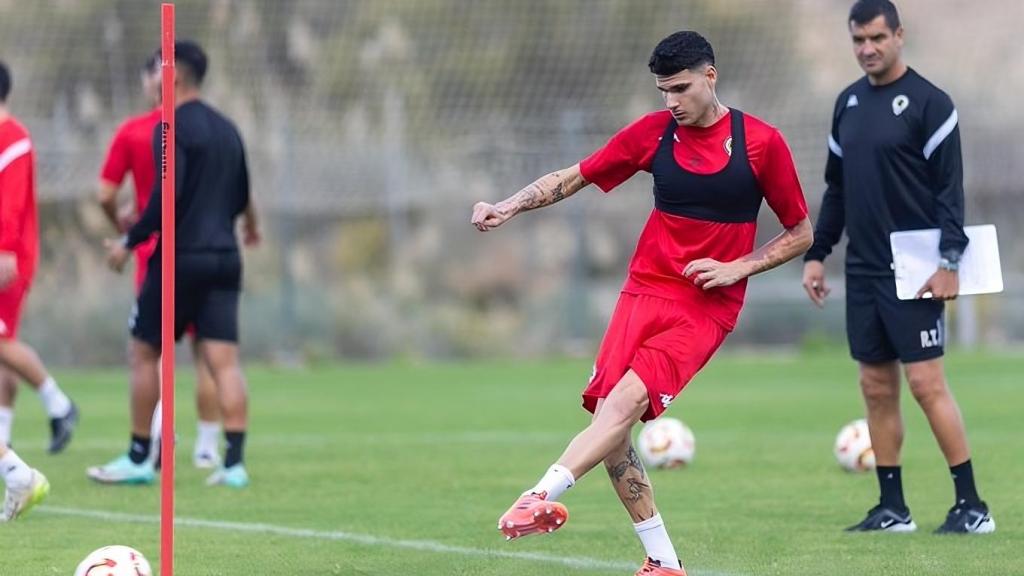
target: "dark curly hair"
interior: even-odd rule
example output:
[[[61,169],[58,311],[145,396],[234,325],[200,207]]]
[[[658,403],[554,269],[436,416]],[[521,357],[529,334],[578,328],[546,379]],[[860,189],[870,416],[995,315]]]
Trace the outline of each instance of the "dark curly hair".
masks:
[[[715,61],[713,48],[707,40],[697,32],[691,31],[679,31],[661,40],[655,48],[649,60],[649,67],[652,73],[661,76],[669,76],[687,69],[693,69],[705,65],[714,65]]]

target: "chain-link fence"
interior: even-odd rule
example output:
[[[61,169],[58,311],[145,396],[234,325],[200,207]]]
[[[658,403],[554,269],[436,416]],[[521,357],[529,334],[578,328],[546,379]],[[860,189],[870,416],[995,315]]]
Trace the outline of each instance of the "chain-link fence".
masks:
[[[721,100],[779,126],[793,150],[812,211],[820,201],[829,117],[836,94],[859,76],[844,21],[850,2],[834,0],[473,0],[211,0],[178,2],[178,36],[203,43],[211,58],[205,97],[239,123],[248,146],[255,193],[266,222],[266,244],[248,255],[242,329],[246,351],[266,357],[527,354],[592,350],[614,301],[637,235],[651,206],[649,177],[639,175],[609,196],[592,188],[562,204],[515,220],[497,233],[480,235],[467,224],[473,201],[502,199],[543,174],[577,162],[629,121],[662,105],[645,62],[656,41],[678,29],[698,29],[714,44],[718,60]],[[12,67],[16,86],[9,105],[32,131],[37,147],[44,251],[23,332],[53,362],[112,362],[121,357],[132,296],[129,279],[112,276],[102,264],[101,238],[111,234],[93,198],[103,153],[120,119],[144,110],[137,70],[158,44],[159,2],[133,0],[0,0],[0,57]],[[971,300],[974,333],[983,343],[1024,340],[1024,298],[1019,273],[1024,255],[1013,227],[1022,217],[1024,113],[1017,102],[1024,85],[1023,49],[1015,36],[1024,5],[1016,0],[991,0],[982,5],[954,0],[905,0],[899,3],[907,32],[906,58],[911,65],[952,95],[958,106],[965,152],[969,223],[993,222],[1000,227],[1007,293]],[[841,297],[822,315],[809,306],[799,286],[799,266],[792,265],[753,280],[735,343],[784,344],[842,338]],[[762,241],[779,231],[768,210],[763,210]],[[838,276],[841,256],[828,263]]]

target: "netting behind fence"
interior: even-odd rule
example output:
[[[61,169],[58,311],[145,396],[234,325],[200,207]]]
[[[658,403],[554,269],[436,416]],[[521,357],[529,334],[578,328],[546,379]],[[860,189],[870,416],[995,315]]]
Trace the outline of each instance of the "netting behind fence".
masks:
[[[256,194],[267,221],[267,245],[248,256],[247,293],[243,308],[245,344],[251,353],[372,356],[399,354],[543,353],[570,343],[586,350],[600,333],[649,205],[649,179],[641,175],[608,197],[592,191],[482,238],[467,223],[472,201],[504,198],[544,173],[575,163],[635,117],[662,106],[645,62],[656,41],[679,28],[699,29],[717,49],[720,99],[779,126],[791,144],[813,211],[820,200],[829,116],[836,94],[859,75],[845,29],[846,1],[800,0],[522,0],[360,0],[236,1],[178,1],[179,36],[197,39],[211,55],[206,98],[237,121],[247,141]],[[63,361],[110,361],[119,358],[131,296],[129,283],[103,270],[99,239],[110,234],[92,199],[102,155],[119,120],[144,109],[137,70],[158,39],[157,1],[0,1],[0,56],[13,68],[16,84],[10,107],[32,130],[38,151],[45,251],[24,332],[49,355]],[[951,94],[959,107],[966,161],[969,222],[995,222],[1004,232],[1004,268],[1012,275],[1024,258],[1012,230],[1024,211],[1021,195],[1024,115],[1016,99],[1024,88],[1021,45],[1015,39],[1024,9],[1016,0],[992,0],[983,6],[951,0],[899,2],[907,29],[907,61]],[[812,315],[797,286],[798,266],[756,280],[737,341],[791,344],[814,330],[841,335],[839,305],[823,319]],[[989,339],[1024,339],[1024,302],[1017,283],[1008,282],[1008,295],[982,302],[983,336]],[[765,210],[764,237],[778,232]],[[777,305],[757,308],[758,298]]]

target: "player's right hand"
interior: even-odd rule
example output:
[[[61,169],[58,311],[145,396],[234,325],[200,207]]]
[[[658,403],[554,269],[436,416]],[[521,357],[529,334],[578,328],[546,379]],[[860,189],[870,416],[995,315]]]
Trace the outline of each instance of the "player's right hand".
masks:
[[[813,260],[805,261],[802,284],[812,302],[820,308],[824,307],[825,300],[831,290],[826,286],[825,271],[824,265],[821,261]]]
[[[483,202],[479,202],[474,205],[471,222],[479,231],[487,231],[497,227],[504,223],[512,216],[511,212],[499,210],[496,205]]]

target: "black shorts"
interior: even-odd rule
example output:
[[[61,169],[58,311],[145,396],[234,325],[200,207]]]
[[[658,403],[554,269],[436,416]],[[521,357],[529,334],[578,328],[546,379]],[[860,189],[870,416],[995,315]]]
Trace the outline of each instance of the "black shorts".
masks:
[[[869,363],[881,363],[898,359],[904,363],[923,361],[941,357],[944,352],[945,327],[943,318],[944,302],[929,299],[913,300],[899,300],[896,295],[895,280],[891,277],[850,276],[846,278],[846,319],[847,333],[851,356],[858,361]]]
[[[238,310],[241,287],[242,266],[240,255],[236,250],[223,252],[183,253],[176,254],[175,279],[175,339],[179,341],[187,326],[194,325],[196,338],[233,342],[238,342]],[[161,287],[162,277],[159,251],[150,260],[147,274],[130,321],[130,332],[133,337],[158,347],[161,343]]]

